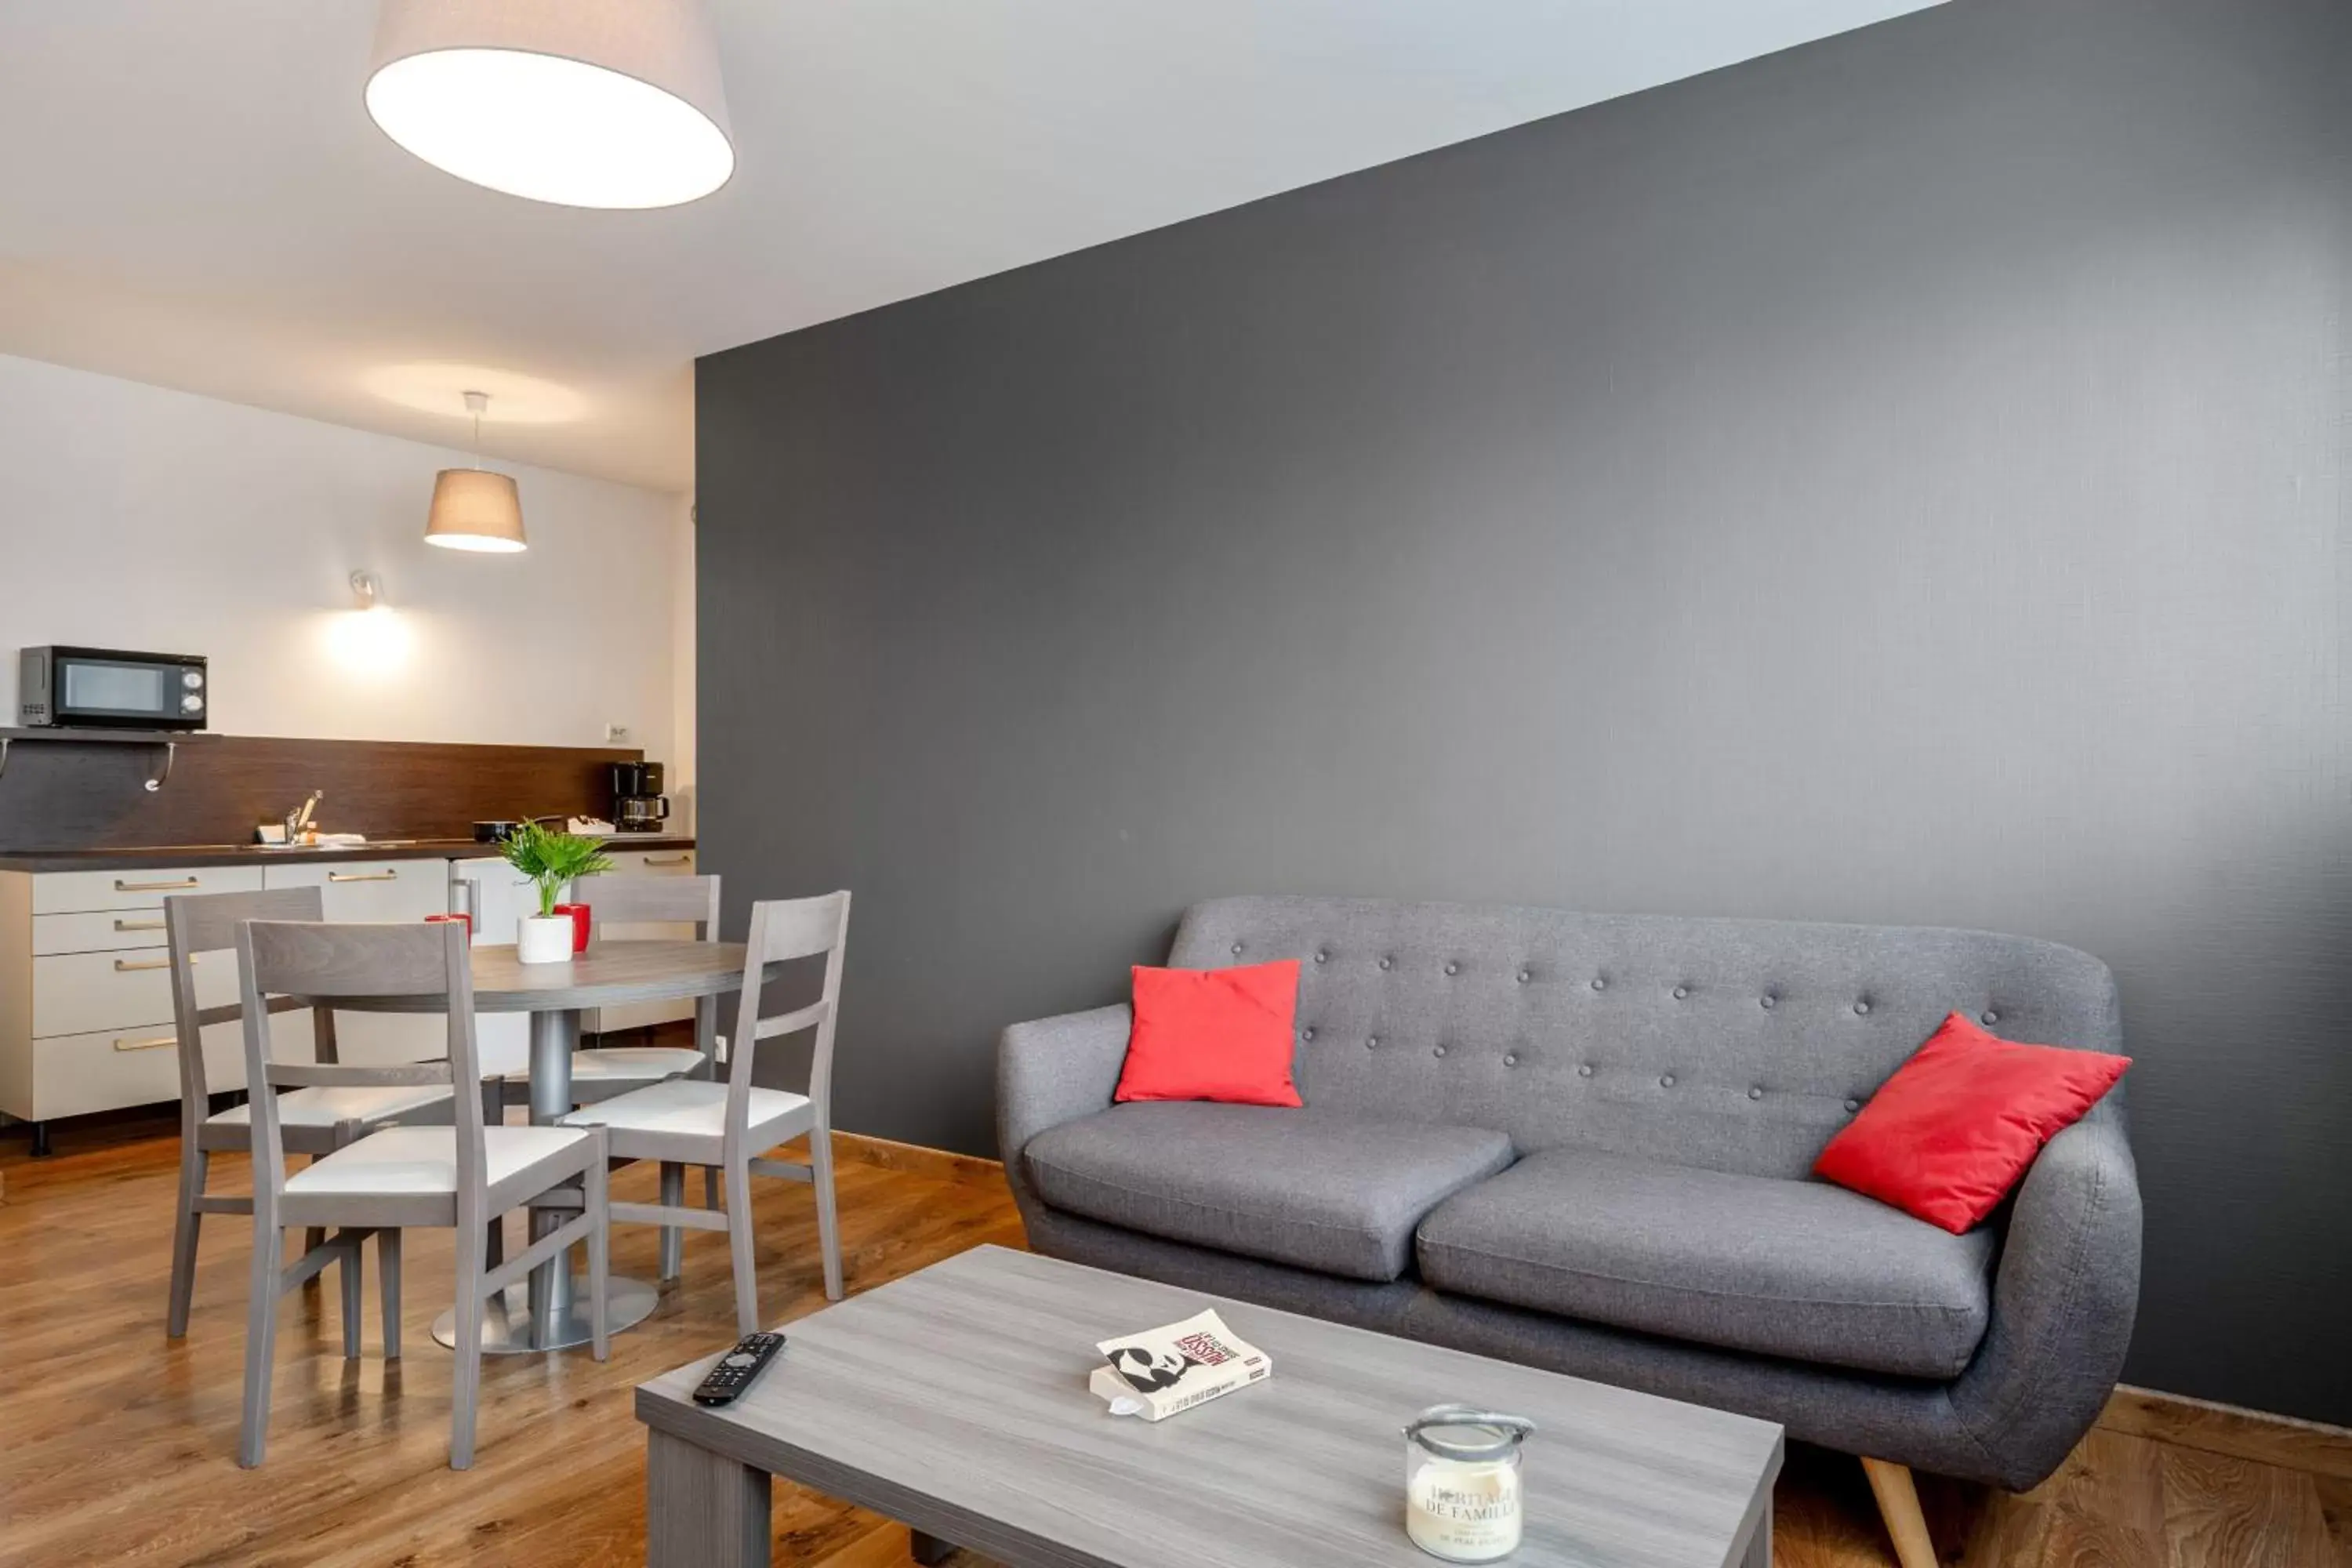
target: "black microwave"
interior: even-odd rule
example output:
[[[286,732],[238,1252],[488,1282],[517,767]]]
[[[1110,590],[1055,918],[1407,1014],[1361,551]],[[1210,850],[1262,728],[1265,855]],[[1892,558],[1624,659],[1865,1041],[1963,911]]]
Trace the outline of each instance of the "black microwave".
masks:
[[[199,657],[68,647],[41,647],[20,651],[19,718],[24,726],[100,727],[192,731],[206,727],[209,698],[207,660]]]

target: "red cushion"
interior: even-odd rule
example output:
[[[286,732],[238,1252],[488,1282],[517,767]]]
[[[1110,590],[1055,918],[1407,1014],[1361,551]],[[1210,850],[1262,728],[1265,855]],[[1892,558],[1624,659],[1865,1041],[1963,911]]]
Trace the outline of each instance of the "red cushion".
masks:
[[[1958,1235],[1982,1222],[2021,1179],[2045,1142],[2077,1120],[2125,1074],[2131,1058],[2084,1050],[2002,1041],[1955,1012],[1827,1145],[1813,1167],[1815,1174],[1891,1205]]]
[[[1130,1040],[1115,1100],[1202,1100],[1297,1108],[1303,1105],[1291,1074],[1299,961],[1290,960],[1210,972],[1133,967],[1133,1019]]]

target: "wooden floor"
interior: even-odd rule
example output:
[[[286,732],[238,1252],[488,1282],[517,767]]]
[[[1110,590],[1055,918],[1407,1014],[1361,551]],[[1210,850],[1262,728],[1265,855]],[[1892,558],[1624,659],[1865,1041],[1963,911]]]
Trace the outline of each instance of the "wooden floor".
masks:
[[[633,1384],[732,1340],[731,1299],[724,1237],[688,1232],[684,1281],[598,1365],[583,1351],[487,1362],[477,1468],[461,1475],[446,1469],[450,1362],[425,1333],[448,1300],[452,1257],[446,1234],[412,1233],[402,1363],[380,1359],[372,1279],[367,1355],[342,1361],[329,1290],[293,1304],[282,1338],[268,1464],[250,1473],[234,1467],[247,1242],[242,1221],[210,1221],[189,1337],[173,1345],[162,1333],[176,1139],[155,1122],[61,1129],[55,1158],[29,1163],[21,1133],[0,1142],[0,1565],[47,1568],[85,1563],[263,1565],[631,1564],[642,1563],[642,1431],[630,1415]],[[2022,1498],[1921,1479],[1944,1560],[1978,1568],[2307,1568],[2352,1563],[2352,1447],[2338,1434],[2299,1434],[2125,1394],[2053,1479]],[[1019,1221],[994,1167],[845,1142],[840,1191],[849,1286],[854,1292],[982,1241],[1020,1245]],[[1798,1447],[1780,1484],[1777,1563],[1784,1568],[1851,1568],[1891,1563],[1864,1482],[1851,1458]],[[778,1563],[860,1568],[908,1563],[903,1529],[782,1484],[775,1510]],[[771,1322],[821,1307],[812,1205],[804,1186],[759,1183],[761,1302]],[[614,1269],[649,1279],[656,1273],[653,1231],[623,1226],[614,1240]],[[616,1194],[652,1201],[651,1173],[638,1169],[616,1177]]]

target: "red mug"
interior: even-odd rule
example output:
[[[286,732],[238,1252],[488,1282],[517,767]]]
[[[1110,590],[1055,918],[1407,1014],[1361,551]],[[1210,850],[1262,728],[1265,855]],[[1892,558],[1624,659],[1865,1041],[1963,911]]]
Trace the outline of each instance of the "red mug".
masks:
[[[452,912],[448,913],[428,915],[423,918],[427,923],[445,922],[457,922],[466,926],[470,940],[472,932],[470,916],[463,912]]]
[[[584,953],[588,949],[590,935],[591,906],[581,903],[563,903],[553,906],[554,914],[571,916],[574,926],[572,950],[575,955]]]

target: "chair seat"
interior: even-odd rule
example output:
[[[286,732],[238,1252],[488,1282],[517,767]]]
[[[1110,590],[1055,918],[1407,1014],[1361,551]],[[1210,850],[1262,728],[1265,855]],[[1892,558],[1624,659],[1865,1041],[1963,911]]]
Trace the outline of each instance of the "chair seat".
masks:
[[[456,1129],[445,1128],[391,1128],[373,1132],[288,1176],[283,1191],[290,1196],[332,1194],[454,1195],[457,1190]],[[484,1129],[487,1184],[494,1189],[503,1181],[579,1143],[583,1135],[578,1130],[558,1126],[492,1126]]]
[[[625,1093],[562,1117],[559,1127],[604,1126],[608,1130],[611,1154],[619,1158],[662,1159],[712,1163],[721,1158],[729,1085],[714,1081],[671,1079]],[[758,1087],[749,1089],[746,1150],[757,1153],[796,1136],[812,1123],[811,1103],[805,1095]]]
[[[325,1128],[348,1121],[372,1122],[450,1100],[452,1092],[447,1085],[416,1085],[409,1086],[310,1086],[281,1093],[276,1101],[281,1127]],[[251,1104],[242,1103],[205,1118],[207,1126],[250,1126]]]
[[[1383,1282],[1400,1278],[1410,1259],[1413,1230],[1423,1215],[1458,1190],[1508,1166],[1514,1153],[1508,1137],[1493,1130],[1376,1121],[1315,1110],[1192,1102],[1127,1104],[1051,1129],[1030,1142],[1021,1154],[1030,1180],[1048,1205],[1152,1235],[1352,1279]]]
[[[1417,1247],[1422,1276],[1436,1289],[1708,1344],[1880,1373],[1947,1380],[1965,1369],[1988,1327],[1994,1235],[1986,1227],[1958,1237],[1876,1201],[1824,1183],[1736,1174],[1583,1149],[1558,1148],[1529,1155],[1507,1172],[1451,1197],[1421,1225]]]
[[[703,1064],[701,1054],[692,1048],[660,1047],[616,1047],[576,1050],[572,1056],[572,1070],[573,1082],[609,1082],[616,1080],[656,1082],[692,1071]]]

